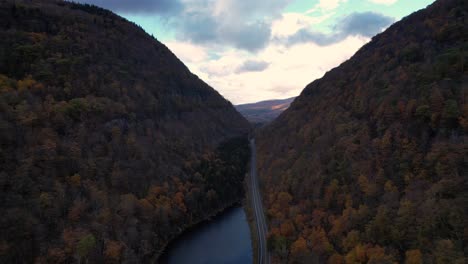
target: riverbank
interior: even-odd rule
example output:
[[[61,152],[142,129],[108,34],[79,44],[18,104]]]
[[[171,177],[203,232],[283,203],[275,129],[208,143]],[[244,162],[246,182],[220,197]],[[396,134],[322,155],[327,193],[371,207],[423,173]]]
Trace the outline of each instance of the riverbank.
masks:
[[[253,203],[252,196],[249,185],[249,182],[251,182],[250,175],[251,174],[247,174],[246,177],[244,184],[246,190],[246,194],[244,208],[245,213],[246,211],[247,219],[251,232],[251,238],[252,243],[253,255],[254,263],[258,263],[258,232],[256,223],[255,216],[252,205]]]
[[[248,146],[248,141],[246,137],[240,137],[231,139],[217,146],[215,151],[206,153],[194,164],[189,166],[190,173],[193,174],[193,181],[199,184],[203,189],[191,187],[190,196],[189,200],[185,201],[185,197],[180,201],[185,205],[187,210],[174,218],[177,223],[172,222],[176,228],[171,233],[159,240],[161,242],[154,247],[151,257],[147,260],[152,263],[156,263],[165,251],[169,244],[186,232],[204,222],[209,221],[227,209],[237,204],[241,203],[245,196],[245,191],[242,185],[246,173],[250,150]],[[170,225],[171,219],[167,218]]]
[[[251,234],[244,208],[238,204],[237,206],[227,209],[217,216],[212,218],[210,221],[206,221],[185,232],[170,244],[168,246],[164,254],[160,256],[159,262],[163,264],[177,264],[181,263],[204,264],[216,264],[220,263],[231,264],[236,264],[253,263],[253,254],[251,240]]]
[[[219,209],[210,214],[206,217],[195,221],[192,224],[181,227],[180,232],[175,235],[174,238],[170,239],[168,243],[167,243],[159,250],[155,254],[151,262],[154,263],[159,263],[160,259],[167,253],[167,249],[169,248],[181,238],[184,234],[192,232],[196,229],[202,225],[210,223],[214,219],[222,214],[228,210],[239,206],[243,206],[243,199],[239,199],[238,201],[234,201]]]

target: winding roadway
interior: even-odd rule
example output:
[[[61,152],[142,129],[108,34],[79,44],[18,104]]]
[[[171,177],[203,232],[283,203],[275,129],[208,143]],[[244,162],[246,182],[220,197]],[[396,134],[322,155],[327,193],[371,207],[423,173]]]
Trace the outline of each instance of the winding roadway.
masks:
[[[264,214],[261,197],[258,184],[258,180],[256,160],[256,152],[255,139],[250,139],[251,157],[250,183],[252,202],[252,207],[254,211],[255,220],[257,229],[258,237],[258,263],[263,264],[270,264],[270,257],[268,251],[266,238],[267,236],[267,227]]]

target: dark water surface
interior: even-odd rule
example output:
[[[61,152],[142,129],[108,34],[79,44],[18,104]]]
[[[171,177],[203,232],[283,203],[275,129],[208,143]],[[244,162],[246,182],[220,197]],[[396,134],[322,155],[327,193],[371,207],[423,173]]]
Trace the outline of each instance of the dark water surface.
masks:
[[[194,264],[219,264],[223,263],[230,264],[251,264],[253,259],[250,232],[245,213],[242,207],[235,207],[228,210],[208,223],[200,225],[193,230],[183,235],[176,241],[167,248],[167,252],[162,259],[162,263],[175,264],[183,264],[187,263]]]

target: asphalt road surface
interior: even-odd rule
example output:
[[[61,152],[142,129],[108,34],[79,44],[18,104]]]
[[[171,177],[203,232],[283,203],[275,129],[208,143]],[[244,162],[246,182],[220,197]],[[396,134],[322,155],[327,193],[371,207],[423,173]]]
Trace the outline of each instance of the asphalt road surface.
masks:
[[[256,161],[256,152],[255,139],[250,139],[251,156],[250,187],[252,199],[254,213],[255,219],[258,235],[258,263],[263,264],[270,264],[270,258],[267,247],[267,243],[266,239],[267,235],[267,227],[264,214],[261,197],[258,184],[258,179]]]

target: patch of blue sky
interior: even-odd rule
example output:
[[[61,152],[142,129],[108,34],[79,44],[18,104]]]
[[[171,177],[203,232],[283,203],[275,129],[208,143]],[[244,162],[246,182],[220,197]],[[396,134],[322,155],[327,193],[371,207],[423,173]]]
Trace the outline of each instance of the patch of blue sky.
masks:
[[[334,30],[334,26],[342,19],[351,13],[360,12],[372,12],[377,13],[394,18],[397,21],[408,15],[433,3],[436,0],[401,0],[389,5],[376,3],[369,0],[351,0],[340,2],[336,8],[326,10],[315,8],[319,3],[319,0],[314,1],[306,0],[294,0],[285,10],[285,12],[298,13],[304,14],[311,17],[315,17],[329,14],[330,16],[325,20],[320,23],[314,25],[314,29],[323,33],[332,33]],[[306,13],[311,10],[313,12]]]
[[[159,17],[161,16],[151,15],[153,16],[147,15],[142,15],[122,14],[118,14],[142,27],[148,34],[152,35],[159,40],[164,42],[167,41],[171,41],[175,39],[175,32],[173,28],[171,28],[171,22],[167,19]]]
[[[382,14],[393,18],[397,21],[406,16],[434,2],[434,0],[400,0],[390,5],[380,4],[367,0],[355,0],[339,1],[337,8],[325,10],[313,9],[319,4],[319,0],[312,1],[308,0],[295,0],[287,6],[283,13],[300,13],[312,17],[316,17],[328,15],[328,18],[321,22],[314,25],[312,30],[324,33],[333,33],[336,24],[342,19],[351,13],[360,12],[373,12]],[[147,33],[151,34],[159,40],[164,42],[171,41],[175,41],[177,33],[170,21],[171,19],[162,17],[157,15],[129,14],[122,13],[119,14],[141,26]],[[216,58],[216,52],[211,52],[210,57]],[[307,13],[311,10],[315,11]]]

